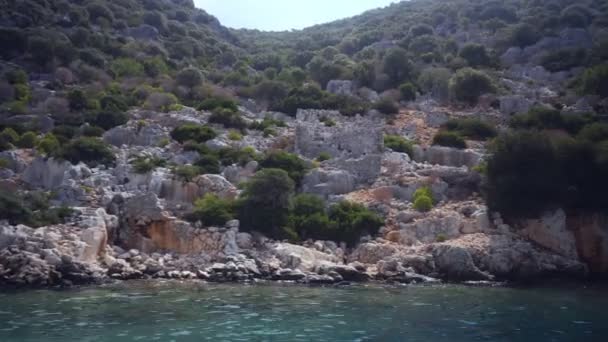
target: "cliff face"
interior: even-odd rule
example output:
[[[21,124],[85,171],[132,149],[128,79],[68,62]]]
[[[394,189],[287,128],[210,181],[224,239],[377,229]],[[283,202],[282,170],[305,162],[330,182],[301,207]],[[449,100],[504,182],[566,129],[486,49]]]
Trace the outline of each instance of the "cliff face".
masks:
[[[608,274],[608,215],[599,214],[583,215],[568,218],[568,227],[573,231],[576,238],[576,244],[579,256],[584,262],[588,264],[591,271],[598,274]]]
[[[608,216],[601,213],[590,214],[586,213],[579,213],[567,215],[562,209],[547,213],[538,219],[522,221],[518,225],[518,233],[546,249],[563,256],[579,260],[587,264],[591,273],[597,275],[605,275],[608,271]]]

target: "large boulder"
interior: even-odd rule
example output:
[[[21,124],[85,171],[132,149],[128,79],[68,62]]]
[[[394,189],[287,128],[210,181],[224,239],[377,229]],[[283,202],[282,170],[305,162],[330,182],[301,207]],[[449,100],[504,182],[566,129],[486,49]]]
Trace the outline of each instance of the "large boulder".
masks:
[[[588,265],[591,272],[599,274],[604,274],[608,273],[608,215],[601,213],[594,214],[585,214],[569,217],[567,221],[569,230],[573,232],[576,239],[576,245],[580,259]]]
[[[457,281],[470,281],[491,280],[494,278],[489,274],[482,271],[476,266],[470,253],[465,248],[444,244],[440,244],[433,247],[433,255],[437,269],[446,279]]]
[[[167,130],[163,127],[154,123],[146,123],[142,125],[139,121],[131,121],[124,125],[116,127],[104,133],[103,138],[106,143],[119,147],[124,145],[131,146],[159,146],[164,141],[170,141],[170,137]]]
[[[305,271],[312,271],[325,265],[339,263],[343,262],[337,256],[302,246],[285,243],[276,243],[271,247],[271,251],[280,262],[283,268],[294,269]]]
[[[560,255],[574,260],[578,260],[577,246],[574,232],[568,229],[566,220],[567,218],[565,213],[561,208],[552,212],[547,212],[538,219],[530,220],[526,220],[520,223],[521,227],[518,230],[519,234],[536,243]]]
[[[349,172],[342,170],[314,169],[305,176],[302,183],[302,192],[315,194],[326,197],[332,195],[340,195],[352,192],[355,188],[355,179]]]
[[[400,228],[401,242],[406,244],[423,243],[431,243],[435,242],[439,239],[450,239],[455,238],[461,235],[461,228],[463,227],[464,223],[463,219],[456,213],[439,216],[431,216],[420,219],[408,224],[401,224]]]
[[[51,158],[49,159],[38,157],[25,169],[22,175],[22,180],[31,186],[36,187],[40,187],[46,189],[53,189],[57,188],[69,179],[78,179],[83,174],[83,170],[89,170],[82,164],[75,166],[66,161],[58,161]]]
[[[438,146],[423,147],[416,145],[414,148],[413,159],[418,162],[424,162],[432,164],[457,167],[466,166],[470,168],[478,165],[482,159],[482,154],[473,150],[462,150],[454,148]]]
[[[349,80],[333,80],[329,81],[326,88],[328,92],[333,94],[340,95],[353,96],[354,89],[353,82]]]

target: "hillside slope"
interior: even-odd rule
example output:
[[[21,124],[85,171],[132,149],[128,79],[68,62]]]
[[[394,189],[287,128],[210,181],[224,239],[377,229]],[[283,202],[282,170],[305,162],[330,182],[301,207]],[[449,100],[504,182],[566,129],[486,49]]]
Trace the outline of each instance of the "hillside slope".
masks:
[[[579,277],[608,273],[607,181],[608,161],[608,125],[604,120],[608,105],[608,38],[606,30],[608,8],[603,1],[490,1],[472,0],[403,2],[346,19],[298,31],[274,33],[229,29],[188,0],[0,1],[0,284],[41,285],[84,283],[112,278],[198,278],[220,282],[262,279],[323,283],[370,279],[406,282],[421,282],[510,279],[525,280],[552,275]]]

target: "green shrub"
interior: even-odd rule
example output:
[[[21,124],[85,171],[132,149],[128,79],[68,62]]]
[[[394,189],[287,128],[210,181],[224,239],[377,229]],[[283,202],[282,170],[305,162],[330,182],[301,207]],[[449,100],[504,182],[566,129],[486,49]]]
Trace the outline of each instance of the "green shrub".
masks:
[[[25,84],[16,84],[15,86],[14,84],[15,95],[15,99],[22,102],[26,103],[30,101],[31,99],[31,91],[29,85]]]
[[[582,92],[586,94],[598,95],[604,98],[608,96],[608,64],[602,64],[588,69],[584,72],[580,79],[581,87]]]
[[[321,152],[317,158],[316,160],[319,162],[323,162],[331,159],[331,155],[329,153],[325,152]]]
[[[211,116],[209,118],[210,123],[222,124],[222,125],[227,128],[244,129],[248,126],[239,113],[230,109],[224,108],[218,108],[213,111]]]
[[[24,70],[20,69],[12,69],[4,74],[4,78],[11,84],[13,85],[20,84],[27,85],[28,81],[28,75]]]
[[[558,110],[539,107],[531,109],[528,113],[523,114],[519,114],[513,117],[510,122],[510,126],[515,129],[560,130],[564,130],[572,134],[576,134],[587,124],[596,120],[594,116],[590,115],[564,115]]]
[[[201,174],[201,171],[199,167],[191,165],[186,165],[182,166],[174,167],[173,172],[176,177],[183,182],[190,182],[195,178]]]
[[[408,80],[413,76],[414,68],[412,61],[409,58],[407,51],[401,48],[393,48],[387,52],[382,62],[382,67],[385,74],[387,74],[392,85],[396,86]]]
[[[483,72],[469,68],[459,69],[450,80],[449,86],[450,92],[456,100],[465,102],[471,105],[477,104],[478,97],[486,93],[492,93],[496,90],[490,77]]]
[[[578,139],[582,141],[586,141],[594,143],[597,143],[608,140],[608,123],[594,123],[588,125],[581,129],[578,135]]]
[[[435,200],[431,189],[429,186],[424,186],[420,188],[419,188],[414,192],[413,197],[413,201],[421,197],[427,197],[432,200],[431,201],[431,205],[435,204]]]
[[[123,96],[117,95],[111,95],[109,94],[104,96],[100,100],[100,106],[103,111],[116,112],[126,112],[129,107],[127,99]]]
[[[123,125],[127,123],[129,119],[128,115],[126,113],[118,111],[102,110],[92,114],[92,118],[88,121],[91,125],[103,128],[105,130],[109,130],[115,127]]]
[[[301,194],[293,197],[293,205],[289,217],[289,225],[299,238],[304,239],[326,239],[331,238],[333,225],[330,221],[325,208],[325,201],[321,198],[315,195],[309,194]]]
[[[68,94],[68,98],[70,109],[73,111],[79,111],[87,109],[89,109],[89,100],[83,91],[78,89],[77,89],[70,91]]]
[[[199,69],[195,68],[187,68],[182,70],[177,74],[176,79],[177,84],[181,85],[186,87],[193,88],[202,84],[203,82],[203,76]]]
[[[43,154],[50,155],[56,152],[60,147],[60,143],[59,141],[54,134],[50,133],[49,133],[45,135],[45,136],[38,140],[37,145],[36,143],[36,148],[39,152]]]
[[[272,128],[265,128],[263,132],[263,136],[266,138],[272,136],[276,136],[277,132]]]
[[[49,206],[49,196],[43,193],[31,192],[24,195],[17,193],[10,193],[0,190],[0,220],[8,220],[10,224],[14,225],[23,224],[33,227],[37,227],[65,223],[66,219],[73,214],[73,210],[66,207],[61,207],[53,208]]]
[[[185,143],[187,141],[193,141],[198,143],[202,143],[213,139],[217,137],[217,133],[210,127],[205,125],[188,124],[184,124],[176,128],[171,132],[171,137],[175,140],[181,143]]]
[[[240,141],[243,139],[243,135],[237,131],[230,131],[228,134],[228,139],[232,141]]]
[[[33,148],[37,143],[38,137],[36,133],[32,132],[25,132],[25,133],[21,135],[17,144],[18,147],[23,148]]]
[[[100,127],[87,125],[81,129],[80,135],[82,136],[89,137],[100,137],[104,134],[105,130],[104,129]]]
[[[199,158],[194,165],[198,167],[201,174],[220,174],[220,163],[219,159],[217,155],[210,153],[205,154],[201,154]]]
[[[418,211],[423,212],[427,212],[431,210],[433,206],[432,199],[427,196],[418,196],[414,201],[414,208]]]
[[[205,226],[224,226],[225,223],[235,218],[235,205],[233,201],[221,199],[215,194],[207,194],[203,197],[195,202],[193,212],[189,215],[189,219],[194,222],[199,221]]]
[[[452,75],[451,70],[445,68],[432,67],[434,68],[428,68],[423,70],[420,75],[417,82],[422,92],[428,94],[441,101],[447,101],[449,98],[449,82]]]
[[[490,64],[490,58],[487,52],[485,47],[483,45],[475,44],[470,43],[463,46],[459,53],[459,56],[467,61],[468,65],[472,67],[486,66]]]
[[[237,164],[243,166],[250,162],[259,159],[254,149],[250,147],[245,147],[241,149],[231,148],[225,148],[220,150],[218,154],[222,165],[230,165]]]
[[[352,246],[356,244],[363,235],[376,235],[385,222],[376,214],[359,204],[347,202],[341,202],[329,208],[329,219],[334,222],[333,237],[331,240],[338,241],[342,241]]]
[[[404,137],[397,135],[384,135],[384,146],[396,152],[402,153],[406,153],[410,156],[414,155],[413,154],[413,143]]]
[[[397,103],[391,99],[387,97],[384,97],[377,101],[374,105],[374,109],[378,110],[381,113],[387,115],[391,115],[398,114],[399,112],[399,107]]]
[[[159,167],[165,167],[167,164],[166,160],[158,157],[152,156],[153,157],[145,156],[140,156],[130,161],[134,172],[138,174],[145,174],[153,171]]]
[[[280,238],[285,236],[283,229],[288,223],[290,205],[291,199],[294,193],[295,185],[293,181],[285,171],[276,169],[265,169],[256,173],[246,185],[238,205],[238,217],[244,231],[258,231],[274,238]]]
[[[401,85],[399,88],[401,99],[405,101],[412,101],[416,100],[416,87],[412,84],[408,82]]]
[[[552,72],[566,71],[584,64],[587,57],[586,49],[563,49],[558,51],[545,54],[542,58],[541,65],[546,69]]]
[[[238,107],[237,103],[233,100],[228,98],[220,97],[214,97],[207,99],[200,103],[198,107],[199,110],[213,111],[213,110],[222,108],[230,110],[236,112],[238,111]]]
[[[508,30],[508,43],[512,46],[517,46],[523,48],[535,44],[540,38],[540,36],[537,29],[530,25],[525,23],[515,25]]]
[[[500,136],[491,146],[491,152],[487,164],[487,181],[485,190],[486,200],[491,210],[499,212],[509,217],[533,217],[563,202],[564,192],[568,188],[564,172],[566,163],[560,163],[555,147],[545,134],[532,131],[520,131]],[[571,165],[579,169],[578,173],[585,169],[584,165],[588,162],[583,161]],[[584,159],[592,159],[579,151],[578,155]],[[591,174],[587,171],[586,178],[591,178]]]
[[[462,119],[454,119],[449,121],[444,125],[444,129],[453,132],[457,133],[462,136],[470,139],[477,140],[484,140],[489,139],[494,137],[498,134],[497,130],[493,126],[488,123],[476,118],[466,118]]]
[[[286,127],[286,123],[284,121],[280,120],[273,119],[269,117],[265,117],[263,121],[259,122],[256,121],[249,125],[249,129],[263,131],[274,126],[279,127]]]
[[[144,66],[136,60],[129,58],[118,58],[111,63],[110,68],[111,71],[116,78],[129,77],[144,76]]]
[[[9,127],[10,128],[6,128],[0,132],[0,142],[12,144],[14,145],[18,143],[19,139],[19,134],[13,129]]]
[[[100,165],[109,165],[114,163],[115,157],[108,145],[98,138],[84,137],[79,137],[60,147],[59,151],[57,151],[57,156],[74,164],[78,164],[80,161],[92,167]]]
[[[467,147],[466,142],[458,133],[447,131],[439,131],[433,139],[433,145],[437,145],[447,147],[451,147],[460,149],[464,149]]]
[[[280,169],[286,171],[291,179],[298,185],[299,185],[309,168],[308,167],[305,161],[300,158],[295,154],[291,154],[284,151],[273,151],[268,154],[265,157],[260,163],[260,167],[264,169]]]

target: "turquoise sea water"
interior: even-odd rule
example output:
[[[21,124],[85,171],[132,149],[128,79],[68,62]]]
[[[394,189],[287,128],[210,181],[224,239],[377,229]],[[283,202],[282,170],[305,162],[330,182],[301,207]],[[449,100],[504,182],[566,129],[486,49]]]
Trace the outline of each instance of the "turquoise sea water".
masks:
[[[446,341],[608,341],[608,292],[603,288],[578,285],[560,289],[552,288],[519,289],[507,288],[485,288],[458,286],[408,287],[358,286],[339,288],[329,288],[271,285],[216,285],[138,282],[111,286],[65,291],[38,291],[0,292],[0,342],[78,341],[82,342],[167,341],[183,342],[206,341],[419,341],[423,342]]]

